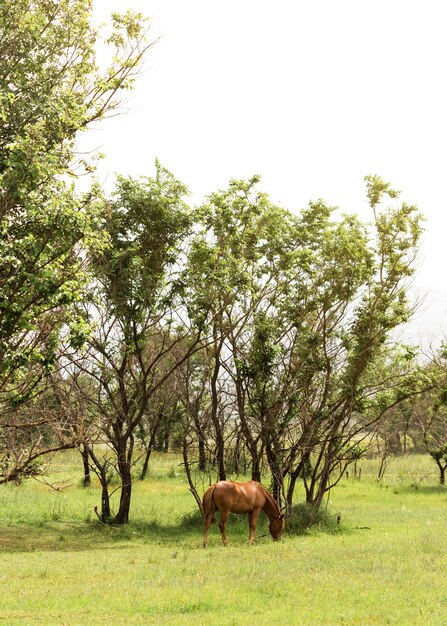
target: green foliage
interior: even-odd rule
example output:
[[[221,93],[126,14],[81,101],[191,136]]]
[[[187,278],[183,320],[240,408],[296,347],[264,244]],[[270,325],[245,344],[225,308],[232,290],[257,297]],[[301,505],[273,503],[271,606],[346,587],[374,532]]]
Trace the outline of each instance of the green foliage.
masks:
[[[291,471],[298,471],[314,458],[311,474],[300,474],[308,488],[308,502],[321,503],[324,493],[335,484],[347,465],[360,457],[365,448],[357,443],[394,406],[436,384],[431,373],[418,365],[416,353],[407,347],[393,348],[389,342],[392,331],[410,318],[411,308],[406,295],[422,230],[421,217],[416,208],[405,203],[389,207],[383,202],[397,199],[399,194],[378,176],[366,176],[366,191],[375,221],[366,225],[353,215],[334,216],[334,209],[321,200],[312,203],[297,216],[272,205],[266,195],[257,191],[259,176],[246,181],[231,181],[228,189],[212,194],[195,215],[200,228],[192,244],[188,270],[190,309],[199,321],[207,320],[213,331],[214,360],[229,375],[224,385],[234,385],[235,409],[244,438],[254,463],[258,454],[265,451],[274,480],[278,486]]]
[[[200,229],[193,241],[191,249],[188,276],[191,293],[191,310],[200,316],[230,308],[232,304],[245,296],[256,298],[260,281],[287,263],[288,255],[287,251],[294,219],[289,212],[272,204],[267,195],[255,190],[260,178],[256,176],[247,181],[231,180],[228,190],[221,190],[209,196],[207,203],[197,209],[194,218]]]
[[[278,327],[274,319],[270,318],[264,311],[260,311],[254,318],[253,327],[253,335],[250,350],[247,356],[245,375],[250,379],[254,380],[259,387],[271,382],[272,376],[278,362],[278,358],[281,351],[281,346],[277,344]]]
[[[385,182],[379,175],[368,175],[363,179],[366,181],[367,195],[371,207],[374,208],[381,202],[384,195],[388,195],[392,200],[398,197],[400,192],[393,190],[390,183]]]
[[[437,443],[433,441],[431,444],[429,440],[428,444],[430,448],[429,455],[437,462],[447,463],[447,442],[443,445],[439,445],[438,443],[438,447],[435,447]]]
[[[67,309],[84,297],[83,291],[87,278],[85,260],[90,250],[103,247],[104,234],[101,228],[102,207],[97,186],[88,194],[78,194],[69,178],[75,168],[75,143],[77,134],[118,106],[117,91],[129,88],[147,46],[144,23],[139,15],[114,16],[114,35],[108,40],[115,52],[108,68],[98,69],[95,59],[95,47],[99,34],[90,24],[92,5],[91,0],[37,0],[31,3],[19,0],[13,4],[4,1],[0,7],[0,221],[0,334],[1,388],[20,367],[51,361],[51,337],[67,319]],[[91,172],[94,163],[85,164]],[[79,329],[74,333],[80,339]]]
[[[148,400],[197,346],[201,332],[210,331],[202,368],[212,377],[212,417],[217,438],[220,415],[239,418],[242,434],[253,458],[266,453],[276,487],[291,472],[310,467],[313,475],[301,471],[309,501],[319,504],[332,483],[330,477],[359,456],[355,435],[428,382],[408,351],[396,366],[387,344],[391,331],[410,317],[405,287],[414,270],[413,263],[421,232],[421,218],[413,205],[382,207],[384,199],[396,199],[399,194],[378,176],[366,176],[367,194],[374,217],[373,228],[353,216],[335,217],[333,208],[320,199],[296,215],[275,205],[258,188],[259,176],[230,182],[228,188],[214,193],[192,214],[183,200],[188,190],[157,162],[155,178],[117,178],[115,193],[107,200],[97,184],[85,195],[78,194],[72,181],[77,134],[118,106],[117,92],[130,87],[147,45],[144,20],[140,14],[112,15],[112,30],[104,42],[114,50],[108,68],[98,69],[95,58],[97,33],[90,23],[90,0],[37,0],[31,4],[21,0],[14,6],[0,7],[0,120],[0,338],[1,386],[11,390],[14,375],[14,393],[27,399],[34,382],[53,368],[62,327],[69,325],[68,346],[83,353],[73,354],[73,362],[95,381],[88,400],[102,414],[102,431],[114,445],[122,471],[133,452],[133,433],[144,415],[152,415]],[[381,374],[398,370],[399,384],[388,385]],[[226,405],[229,396],[237,399],[230,411]],[[89,172],[94,164],[83,163]],[[221,431],[219,446],[226,440]],[[175,434],[184,432],[172,425]]]
[[[80,349],[90,331],[87,316],[83,315],[81,306],[86,300],[86,287],[92,277],[87,269],[90,256],[104,250],[108,236],[103,227],[104,205],[100,188],[95,182],[88,193],[78,193],[74,179],[79,172],[93,173],[97,154],[86,160],[76,156],[76,138],[93,122],[99,120],[119,106],[119,91],[130,88],[147,47],[145,22],[139,14],[114,15],[111,35],[106,43],[111,54],[105,68],[96,65],[96,47],[102,36],[91,24],[92,1],[88,0],[20,0],[0,3],[0,365],[0,480],[16,480],[41,473],[37,457],[55,448],[74,445],[67,440],[74,430],[71,402],[64,410],[44,403],[61,347],[61,335],[69,336],[65,348]]]
[[[301,535],[310,533],[313,531],[322,531],[331,534],[341,533],[347,530],[340,523],[337,517],[333,512],[329,512],[323,508],[312,506],[311,504],[301,503],[293,507],[291,513],[290,517],[287,522],[287,533],[293,535]]]
[[[133,323],[138,324],[150,311],[154,315],[158,306],[167,304],[176,285],[174,273],[175,266],[180,267],[180,255],[191,226],[189,210],[183,199],[188,189],[156,161],[156,178],[142,178],[138,180],[119,176],[111,202],[106,203],[105,210],[107,217],[105,228],[108,235],[109,245],[94,259],[95,276],[100,279],[100,290],[111,306],[111,312],[127,324]]]

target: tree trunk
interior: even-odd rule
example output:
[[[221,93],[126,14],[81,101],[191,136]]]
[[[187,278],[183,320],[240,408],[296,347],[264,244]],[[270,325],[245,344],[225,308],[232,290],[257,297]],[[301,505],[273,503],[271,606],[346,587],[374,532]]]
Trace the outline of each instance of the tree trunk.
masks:
[[[131,441],[128,450],[125,442],[118,442],[118,469],[121,481],[121,492],[119,508],[117,513],[114,519],[114,523],[119,524],[127,524],[129,520],[129,516],[132,490],[131,464],[132,450],[132,443]]]
[[[146,476],[148,468],[150,458],[152,450],[152,446],[149,446],[146,451],[144,462],[142,470],[140,477],[140,480],[144,480]]]
[[[272,479],[272,494],[276,502],[280,505],[282,497],[282,491],[283,477],[281,464],[271,442],[266,442],[266,453],[267,459],[271,473]]]
[[[199,430],[198,433],[198,446],[199,458],[199,462],[198,466],[200,471],[206,471],[206,455],[205,440],[201,432]]]
[[[281,488],[281,484],[276,475],[272,475],[272,494],[279,507],[281,504],[281,495],[282,497]]]
[[[241,430],[240,431],[244,438],[246,447],[250,454],[252,462],[252,475],[251,479],[260,482],[261,478],[261,465],[260,460],[261,454],[258,450],[256,441],[253,437],[246,419],[245,408],[245,398],[243,388],[243,383],[238,374],[236,380],[236,393],[239,417],[241,425]],[[236,354],[236,348],[233,343],[233,349]]]
[[[296,468],[290,473],[290,480],[287,492],[286,501],[286,509],[287,515],[290,515],[292,509],[294,492],[297,480],[303,470],[303,459],[298,464]]]
[[[236,475],[238,475],[240,471],[241,451],[241,431],[237,430],[235,446],[234,451],[234,471]]]
[[[162,415],[160,414],[157,420],[152,429],[145,456],[145,458],[142,470],[140,477],[140,480],[144,480],[147,474],[150,457],[156,443],[156,438],[161,421]]]
[[[206,453],[206,437],[203,426],[201,422],[199,414],[200,410],[200,403],[196,400],[192,405],[188,402],[189,411],[192,416],[194,424],[194,428],[197,434],[198,446],[199,459],[198,466],[200,471],[206,471],[207,464]]]
[[[224,436],[218,413],[219,401],[217,386],[218,376],[220,368],[220,353],[222,346],[222,340],[219,345],[215,348],[214,360],[215,359],[213,372],[211,380],[211,419],[214,427],[216,439],[216,462],[218,470],[218,481],[226,480],[226,473],[224,456],[225,448]],[[216,330],[215,332],[215,340],[216,338]]]
[[[84,475],[83,482],[83,487],[87,487],[91,485],[90,467],[89,462],[89,453],[88,448],[85,443],[81,445],[80,452],[82,458]]]
[[[167,453],[169,452],[169,432],[168,428],[166,428],[163,434],[162,452]]]
[[[319,488],[315,490],[311,490],[308,492],[306,492],[306,503],[311,506],[316,510],[319,509],[322,503],[325,491]]]
[[[130,505],[131,501],[132,486],[130,468],[128,463],[120,464],[121,490],[119,509],[114,519],[114,523],[119,524],[127,524],[129,520]]]
[[[259,456],[257,452],[251,451],[252,463],[252,480],[259,482],[261,481],[261,473],[260,460]]]
[[[307,453],[303,460],[303,471],[302,476],[306,494],[306,503],[314,507],[318,499],[316,492],[318,492],[318,488],[317,469],[310,465],[309,455]],[[309,469],[309,473],[305,470],[308,468]],[[319,507],[319,503],[317,507]]]
[[[378,478],[377,478],[380,482],[384,476],[385,472],[388,462],[388,455],[387,451],[385,451],[381,458],[381,461],[378,473]]]
[[[439,462],[438,465],[440,473],[440,485],[445,485],[445,474],[446,466],[441,465]]]
[[[109,492],[108,492],[107,469],[108,464],[107,460],[102,461],[94,454],[93,447],[83,444],[93,462],[95,470],[94,470],[99,479],[101,486],[101,514],[99,517],[102,523],[108,523],[111,516]],[[97,512],[97,508],[95,506],[95,512]]]
[[[325,466],[324,466],[320,476],[317,478],[313,475],[311,483],[312,486],[308,493],[306,490],[306,502],[317,510],[319,509],[322,503],[324,497],[327,491],[331,473],[329,464],[326,462]],[[314,473],[316,470],[314,467]]]
[[[217,435],[217,442],[216,459],[218,471],[218,477],[219,481],[226,480],[226,473],[224,457],[224,440],[223,435],[221,431],[215,434]]]
[[[182,451],[183,461],[188,482],[189,488],[195,499],[202,516],[204,516],[202,501],[198,493],[194,482],[192,476],[189,462],[188,453],[188,447],[186,439],[184,435],[182,445]]]
[[[111,515],[110,506],[110,502],[108,490],[107,479],[105,475],[100,479],[102,489],[101,500],[101,521],[106,524],[109,520]]]

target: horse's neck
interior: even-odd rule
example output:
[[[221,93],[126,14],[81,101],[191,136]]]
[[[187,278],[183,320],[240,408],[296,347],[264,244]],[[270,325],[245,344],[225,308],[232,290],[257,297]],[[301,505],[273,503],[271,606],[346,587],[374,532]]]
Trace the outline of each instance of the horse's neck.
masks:
[[[280,515],[280,510],[276,502],[268,491],[264,489],[265,499],[265,503],[263,509],[266,514],[270,520],[278,518]]]

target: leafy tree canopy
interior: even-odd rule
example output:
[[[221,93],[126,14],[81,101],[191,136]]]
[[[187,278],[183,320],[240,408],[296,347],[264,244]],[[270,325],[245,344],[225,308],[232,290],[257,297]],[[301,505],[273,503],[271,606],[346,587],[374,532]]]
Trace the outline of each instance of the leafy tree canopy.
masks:
[[[13,3],[3,2],[0,6],[0,244],[0,389],[20,371],[20,367],[38,363],[48,366],[54,358],[54,344],[49,337],[67,315],[67,308],[80,298],[85,280],[85,261],[89,249],[103,245],[104,238],[99,225],[102,205],[95,200],[97,189],[86,195],[78,194],[69,176],[73,174],[76,136],[119,105],[119,91],[131,86],[148,44],[146,23],[139,14],[114,15],[112,32],[105,42],[111,49],[109,67],[99,69],[96,63],[95,45],[101,36],[91,24],[91,0],[19,0]]]

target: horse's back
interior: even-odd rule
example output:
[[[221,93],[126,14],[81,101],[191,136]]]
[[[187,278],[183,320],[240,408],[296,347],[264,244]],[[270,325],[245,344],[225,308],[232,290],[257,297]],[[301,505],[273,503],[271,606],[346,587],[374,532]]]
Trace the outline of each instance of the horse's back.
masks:
[[[262,507],[265,503],[262,485],[255,481],[242,482],[224,481],[220,481],[214,485],[213,498],[217,508],[236,513],[247,513]]]

